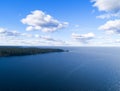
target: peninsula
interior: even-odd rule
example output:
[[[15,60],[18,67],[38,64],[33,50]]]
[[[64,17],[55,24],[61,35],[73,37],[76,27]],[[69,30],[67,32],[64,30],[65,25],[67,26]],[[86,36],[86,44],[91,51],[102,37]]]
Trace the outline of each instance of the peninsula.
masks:
[[[65,51],[61,49],[47,48],[43,48],[29,47],[0,47],[0,57],[14,56],[22,56],[29,55],[42,54],[46,53],[59,52],[63,52]]]

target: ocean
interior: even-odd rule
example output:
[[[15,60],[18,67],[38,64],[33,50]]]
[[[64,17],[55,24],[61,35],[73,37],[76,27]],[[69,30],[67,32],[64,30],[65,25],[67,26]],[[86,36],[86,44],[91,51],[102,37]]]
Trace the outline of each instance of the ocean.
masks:
[[[4,57],[0,57],[0,91],[120,91],[120,47],[59,47],[62,49],[69,50],[69,52],[63,52],[43,54],[24,56]]]

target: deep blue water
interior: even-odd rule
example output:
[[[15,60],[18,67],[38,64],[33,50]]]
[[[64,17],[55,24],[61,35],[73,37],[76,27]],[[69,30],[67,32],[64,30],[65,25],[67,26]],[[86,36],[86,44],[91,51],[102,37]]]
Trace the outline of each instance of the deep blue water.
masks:
[[[1,57],[0,60],[0,91],[120,91],[120,48],[118,47],[75,47],[67,48],[68,47],[62,49],[69,49],[70,51],[71,52],[53,53],[36,55],[15,57]]]

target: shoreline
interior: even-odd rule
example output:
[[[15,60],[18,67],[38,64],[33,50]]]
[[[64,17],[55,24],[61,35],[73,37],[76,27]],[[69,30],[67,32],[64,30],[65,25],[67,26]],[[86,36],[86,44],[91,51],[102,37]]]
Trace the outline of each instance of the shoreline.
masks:
[[[4,57],[17,56],[25,56],[30,55],[43,54],[48,53],[61,52],[68,52],[68,50],[59,49],[57,48],[43,48],[29,47],[25,48],[19,47],[0,47],[0,57]]]

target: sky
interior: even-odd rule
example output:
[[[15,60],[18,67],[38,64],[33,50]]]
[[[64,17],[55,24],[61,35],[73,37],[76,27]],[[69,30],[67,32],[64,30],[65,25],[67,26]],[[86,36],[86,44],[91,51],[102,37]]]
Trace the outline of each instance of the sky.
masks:
[[[8,46],[120,46],[120,0],[0,0],[0,45],[3,46],[3,45]]]

